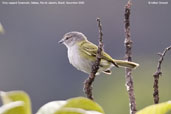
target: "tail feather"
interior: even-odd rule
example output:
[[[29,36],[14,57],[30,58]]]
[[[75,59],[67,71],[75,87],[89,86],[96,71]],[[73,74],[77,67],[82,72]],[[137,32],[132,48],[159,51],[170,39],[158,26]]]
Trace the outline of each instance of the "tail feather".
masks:
[[[121,67],[132,68],[132,69],[138,67],[140,65],[137,63],[123,60],[113,60],[115,64],[116,64]]]

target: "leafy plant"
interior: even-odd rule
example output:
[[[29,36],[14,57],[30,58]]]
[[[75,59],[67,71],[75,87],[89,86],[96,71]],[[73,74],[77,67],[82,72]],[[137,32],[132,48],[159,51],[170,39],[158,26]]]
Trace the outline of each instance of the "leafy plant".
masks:
[[[165,114],[171,111],[171,101],[167,101],[169,102],[166,102],[158,104],[148,106],[145,108],[137,112],[136,114]]]
[[[103,110],[100,105],[89,99],[82,97],[75,97],[77,98],[72,98],[65,101],[53,101],[46,104],[40,108],[36,114],[105,114]],[[2,92],[0,93],[3,104],[0,108],[0,114],[32,114],[31,109],[31,102],[29,97],[28,94],[23,91],[12,91],[8,92]]]
[[[4,34],[5,31],[2,24],[0,22],[0,34]]]

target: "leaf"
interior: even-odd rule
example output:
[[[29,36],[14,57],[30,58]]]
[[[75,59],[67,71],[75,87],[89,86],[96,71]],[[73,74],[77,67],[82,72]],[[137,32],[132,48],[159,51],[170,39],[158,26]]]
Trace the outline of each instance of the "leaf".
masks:
[[[104,112],[102,108],[98,104],[93,101],[83,97],[78,97],[76,98],[72,98],[68,100],[64,101],[56,101],[50,102],[41,107],[37,113],[35,114],[104,114]]]
[[[0,33],[3,34],[5,33],[5,31],[1,23],[0,24]]]
[[[50,102],[44,105],[40,108],[36,114],[53,114],[57,111],[55,110],[58,110],[64,105],[68,102],[65,101],[54,101]]]
[[[55,112],[54,114],[102,114],[102,113],[95,111],[87,111],[83,109],[75,108],[61,108],[61,109]]]
[[[65,107],[70,108],[80,108],[86,110],[90,110],[100,112],[104,114],[104,112],[101,106],[99,105],[95,102],[87,98],[81,97],[75,97],[77,98],[72,98],[68,100],[67,99],[67,104],[63,106]]]
[[[17,102],[12,102],[4,105],[1,107],[0,108],[0,114],[26,114],[24,106],[24,102],[20,101],[15,101]]]
[[[3,104],[8,104],[12,102],[19,101],[25,102],[24,103],[24,108],[26,113],[24,114],[31,114],[31,102],[29,97],[28,94],[23,91],[11,91],[9,92],[0,92],[0,94]]]
[[[165,114],[170,111],[171,111],[171,101],[167,101],[169,102],[160,103],[160,104],[151,105],[137,112],[136,114]]]

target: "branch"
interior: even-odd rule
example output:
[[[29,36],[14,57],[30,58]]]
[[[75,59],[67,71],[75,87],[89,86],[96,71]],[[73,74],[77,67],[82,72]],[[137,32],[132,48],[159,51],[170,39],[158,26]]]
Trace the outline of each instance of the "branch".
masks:
[[[92,66],[92,69],[90,74],[89,77],[85,80],[84,85],[84,91],[87,96],[87,98],[91,99],[92,100],[93,100],[92,89],[92,83],[94,82],[96,75],[97,71],[98,71],[101,59],[101,53],[103,49],[103,43],[102,39],[103,40],[102,36],[103,36],[102,30],[102,26],[101,23],[100,18],[97,18],[98,25],[99,31],[99,35],[100,33],[99,38],[99,42],[96,58],[96,60]]]
[[[132,45],[132,41],[130,35],[131,35],[130,32],[130,13],[131,5],[132,5],[130,0],[129,0],[125,7],[125,17],[124,21],[125,25],[125,34],[126,34],[124,43],[125,45],[126,50],[125,54],[125,58],[129,61],[132,61],[132,51],[131,53]],[[133,81],[132,74],[131,75],[132,70],[130,68],[126,68],[125,71],[125,77],[126,81],[125,85],[127,89],[129,96],[129,102],[130,110],[130,114],[135,114],[136,112],[136,105],[134,91]]]
[[[159,76],[162,75],[161,69],[161,65],[164,59],[164,57],[167,52],[167,51],[171,50],[171,46],[170,46],[166,48],[165,49],[162,53],[158,53],[159,56],[160,54],[160,58],[159,58],[156,72],[153,74],[154,80],[154,86],[153,84],[154,91],[153,96],[155,105],[156,104],[160,103],[159,102],[159,92],[158,88]]]

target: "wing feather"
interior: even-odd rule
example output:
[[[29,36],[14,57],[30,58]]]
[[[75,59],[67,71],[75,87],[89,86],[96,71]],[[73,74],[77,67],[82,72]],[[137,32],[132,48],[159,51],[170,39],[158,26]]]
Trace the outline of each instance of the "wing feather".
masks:
[[[97,51],[98,47],[94,44],[88,41],[85,41],[80,44],[81,50],[83,52],[90,56],[92,56],[96,57],[97,53]],[[102,52],[102,59],[103,59],[109,62],[113,63],[113,58],[109,55],[103,51]]]

